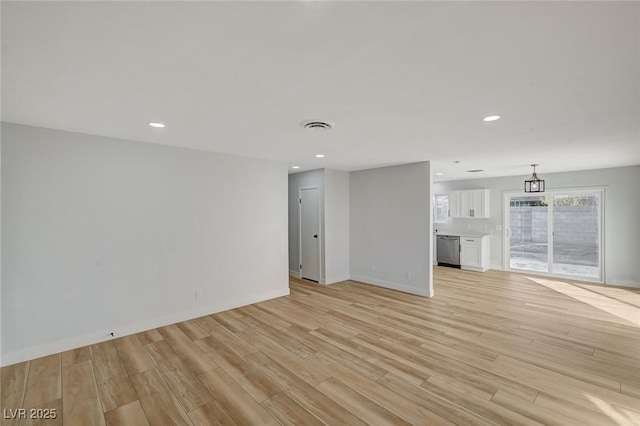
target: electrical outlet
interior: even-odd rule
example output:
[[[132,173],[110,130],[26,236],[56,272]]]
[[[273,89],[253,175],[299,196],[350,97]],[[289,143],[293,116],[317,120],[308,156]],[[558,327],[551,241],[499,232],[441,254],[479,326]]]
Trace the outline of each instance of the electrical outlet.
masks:
[[[199,290],[195,290],[194,295],[194,297],[197,301],[201,295],[200,291]]]
[[[370,269],[372,272],[375,271],[375,265],[371,264],[370,267]]]
[[[405,274],[406,279],[410,279],[411,277],[411,273],[408,271],[406,271]]]

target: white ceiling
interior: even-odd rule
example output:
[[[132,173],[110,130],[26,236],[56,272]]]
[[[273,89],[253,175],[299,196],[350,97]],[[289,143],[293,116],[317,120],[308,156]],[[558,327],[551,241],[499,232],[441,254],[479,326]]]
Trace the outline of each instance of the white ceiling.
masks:
[[[539,173],[640,164],[640,2],[335,2],[10,2],[2,1],[2,120],[11,122],[282,161],[301,170],[324,167],[349,170],[428,160],[445,175],[435,180],[530,174],[530,163],[540,163]],[[328,132],[311,132],[300,127],[308,119],[330,120],[336,126]],[[482,116],[499,113],[501,121],[483,123]],[[166,129],[149,128],[148,121],[165,121]],[[485,169],[481,174],[466,173],[468,169]],[[324,159],[313,158],[316,153],[326,154]]]

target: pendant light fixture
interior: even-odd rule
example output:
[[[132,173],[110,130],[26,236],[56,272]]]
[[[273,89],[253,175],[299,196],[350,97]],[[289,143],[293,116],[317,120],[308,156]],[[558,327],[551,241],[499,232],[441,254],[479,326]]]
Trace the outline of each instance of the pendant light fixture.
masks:
[[[529,180],[525,180],[524,185],[524,190],[526,193],[537,192],[545,192],[545,180],[539,179],[536,173],[536,168],[540,164],[530,164],[533,168],[533,174]]]

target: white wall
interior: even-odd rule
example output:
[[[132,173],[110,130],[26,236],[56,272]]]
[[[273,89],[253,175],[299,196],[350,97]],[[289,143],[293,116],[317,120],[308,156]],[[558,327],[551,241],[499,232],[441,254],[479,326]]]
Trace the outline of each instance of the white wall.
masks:
[[[325,276],[325,265],[324,246],[325,242],[324,233],[324,169],[318,169],[305,172],[290,174],[288,177],[288,216],[289,220],[288,224],[289,248],[289,272],[292,276],[299,277],[300,268],[299,247],[299,188],[319,187],[319,191],[321,211],[320,224],[321,252],[320,277],[322,282],[324,282]]]
[[[545,180],[547,189],[559,189],[603,187],[605,191],[604,199],[604,251],[605,259],[604,266],[605,280],[606,284],[640,287],[640,223],[637,216],[640,211],[640,192],[637,187],[640,180],[640,166],[557,173],[544,173],[539,170],[539,176]],[[523,191],[523,183],[527,175],[509,177],[479,179],[433,183],[434,193],[444,193],[454,190],[486,188],[490,189],[491,219],[454,219],[448,224],[436,224],[435,226],[442,234],[448,230],[469,227],[482,231],[492,232],[491,245],[491,268],[504,269],[503,250],[503,232],[496,229],[498,225],[503,226],[503,200],[505,192]]]
[[[5,324],[2,320],[2,244],[0,243],[0,365],[1,367],[3,364],[2,338],[4,325]],[[2,133],[0,130],[0,242],[1,242],[2,238],[2,177]],[[4,123],[1,122],[0,121],[0,129]],[[0,394],[2,392],[0,389]],[[0,396],[0,401],[2,400]]]
[[[349,249],[350,245],[349,238],[349,210],[350,197],[349,184],[349,172],[330,169],[325,169],[324,177],[325,181],[324,211],[325,221],[324,235],[325,247],[325,266],[326,272],[325,283],[330,284],[350,279]]]
[[[10,124],[2,125],[2,286],[3,361],[7,364],[107,339],[110,331],[117,336],[288,294],[287,257],[287,168],[282,164],[218,154]]]
[[[350,173],[350,270],[352,279],[372,284],[426,296],[433,296],[431,253],[432,249],[431,220],[431,179],[429,161],[412,164],[358,171]]]

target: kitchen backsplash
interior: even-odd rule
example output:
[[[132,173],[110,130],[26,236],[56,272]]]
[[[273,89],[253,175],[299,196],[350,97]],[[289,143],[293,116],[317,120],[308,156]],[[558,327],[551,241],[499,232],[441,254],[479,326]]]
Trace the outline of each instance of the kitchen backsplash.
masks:
[[[475,234],[492,235],[496,232],[496,226],[491,219],[479,219],[452,219],[446,223],[433,223],[433,232],[437,234],[462,234],[466,232],[470,232]]]

